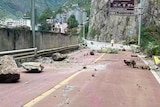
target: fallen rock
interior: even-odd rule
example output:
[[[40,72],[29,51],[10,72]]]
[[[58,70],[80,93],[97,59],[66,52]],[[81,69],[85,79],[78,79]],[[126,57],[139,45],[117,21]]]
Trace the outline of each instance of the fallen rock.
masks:
[[[90,75],[93,77],[95,77],[95,74]]]
[[[125,47],[124,49],[123,47],[122,51],[126,51]]]
[[[17,82],[20,78],[20,73],[19,73],[17,65],[15,61],[12,56],[9,56],[7,55],[0,58],[0,82],[3,83]]]
[[[87,69],[86,65],[85,67],[84,65],[83,69]]]
[[[132,55],[130,56],[132,57],[138,57],[138,56],[134,54]]]
[[[91,52],[90,50],[90,55],[95,55],[94,50],[92,50]]]
[[[59,53],[55,53],[53,54],[52,55],[52,59],[55,61],[61,61],[67,58],[67,55],[66,55]]]
[[[136,65],[136,62],[133,60],[124,60],[124,63],[128,66],[139,69],[148,70],[150,70],[150,67],[147,65]]]
[[[138,65],[140,66],[136,66],[134,67],[140,69],[145,70],[150,70],[150,67],[147,65]]]
[[[136,41],[133,39],[129,41],[129,45],[134,44],[136,44]]]
[[[42,71],[44,68],[45,67],[40,64],[42,63],[36,62],[24,62],[26,63],[22,63],[22,67],[28,71],[28,72],[32,72],[37,73],[42,72]]]
[[[124,63],[128,66],[135,68],[136,62],[133,60],[124,60]]]

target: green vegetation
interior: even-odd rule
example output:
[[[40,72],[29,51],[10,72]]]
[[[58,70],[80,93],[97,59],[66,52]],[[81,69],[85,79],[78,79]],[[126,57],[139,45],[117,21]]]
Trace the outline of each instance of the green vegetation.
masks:
[[[154,25],[150,25],[152,26],[144,27],[142,28],[141,37],[141,46],[147,54],[149,56],[156,55],[160,55],[160,30],[159,32],[160,26]]]
[[[88,21],[85,25],[85,37],[86,39],[89,29],[89,23]]]
[[[99,36],[100,35],[100,31],[96,30],[97,29],[92,28],[90,32],[90,35],[93,39],[97,34]]]
[[[50,31],[51,27],[51,25],[46,23],[45,21],[45,23],[41,23],[41,25],[38,30],[41,31],[45,31],[46,32]]]
[[[70,28],[74,28],[78,26],[78,22],[75,17],[74,15],[71,15],[68,20],[67,22],[68,24],[69,29]]]
[[[30,0],[0,0],[1,7],[0,10],[0,16],[5,15],[7,17],[15,18],[16,17],[23,17],[24,13],[31,10]],[[35,0],[36,5],[35,6],[38,14],[41,15],[41,13],[45,10],[43,9],[50,8],[51,10],[55,10],[57,9],[64,4],[67,0]],[[4,12],[1,12],[2,11]]]
[[[52,26],[45,21],[48,19],[56,17],[55,16],[55,14],[49,9],[45,9],[39,18],[38,21],[41,25],[39,28],[39,31],[49,31],[51,27]]]
[[[39,23],[43,23],[46,22],[46,19],[53,18],[55,17],[54,13],[49,9],[45,9],[42,13],[38,20]]]
[[[71,36],[78,36],[79,35],[77,31],[77,28],[71,28],[73,29],[68,29],[68,30],[67,34]]]
[[[128,26],[130,18],[130,17],[127,16],[126,21],[126,26]]]
[[[122,35],[125,35],[126,29],[126,25],[125,27],[122,31]]]
[[[74,15],[71,15],[68,20],[67,22],[68,24],[68,28],[69,28],[67,33],[72,36],[77,36],[78,34],[77,29],[78,25],[78,21],[76,19]]]
[[[124,28],[122,32],[122,35],[125,35],[127,29],[125,28],[127,27],[129,23],[130,17],[127,16],[126,19],[126,23]]]

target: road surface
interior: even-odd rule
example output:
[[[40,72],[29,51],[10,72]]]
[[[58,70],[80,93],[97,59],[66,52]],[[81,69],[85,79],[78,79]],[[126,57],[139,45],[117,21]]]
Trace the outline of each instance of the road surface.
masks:
[[[21,74],[21,78],[18,83],[6,84],[0,84],[0,101],[1,107],[159,107],[160,103],[160,85],[152,74],[149,70],[144,70],[130,67],[126,66],[123,62],[124,59],[131,59],[131,56],[132,52],[128,51],[121,51],[117,54],[113,54],[95,53],[95,55],[89,55],[90,49],[84,49],[71,53],[67,61],[62,62],[44,63],[44,71],[41,73],[26,73],[24,69],[20,68]],[[145,65],[143,61],[138,57],[133,58],[137,63],[139,65]]]

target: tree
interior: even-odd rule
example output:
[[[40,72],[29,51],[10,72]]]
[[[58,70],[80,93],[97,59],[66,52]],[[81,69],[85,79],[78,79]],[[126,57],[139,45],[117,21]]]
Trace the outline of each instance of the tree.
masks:
[[[49,31],[50,30],[50,26],[52,25],[48,24],[47,24],[46,20],[52,18],[56,17],[55,16],[53,12],[49,9],[45,9],[42,14],[39,18],[38,21],[41,25],[39,29],[41,31]]]
[[[68,26],[69,28],[73,28],[78,26],[78,22],[75,17],[75,15],[71,15],[68,20],[68,22],[67,20]]]
[[[55,16],[53,12],[49,9],[45,9],[41,15],[38,20],[39,23],[43,23],[47,21],[45,20],[52,17],[53,19]]]

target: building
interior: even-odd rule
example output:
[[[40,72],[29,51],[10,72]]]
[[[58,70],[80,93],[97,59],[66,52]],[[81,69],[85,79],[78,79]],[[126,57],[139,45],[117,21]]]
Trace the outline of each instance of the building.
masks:
[[[79,25],[83,24],[83,22],[85,22],[88,18],[87,19],[87,14],[85,10],[85,9],[80,8],[78,4],[72,4],[72,7],[67,11],[61,14],[57,14],[56,17],[56,22],[62,23],[66,23],[69,18],[71,15],[75,15],[76,20],[78,21]]]
[[[17,27],[26,26],[30,28],[31,30],[31,20],[29,19],[17,19],[15,20],[10,18],[5,20],[4,19],[4,23],[2,23],[4,27],[5,26],[9,28],[12,28]]]
[[[54,31],[54,32],[61,33],[66,33],[67,32],[68,24],[66,23],[61,23],[57,22],[56,24],[55,22]]]

